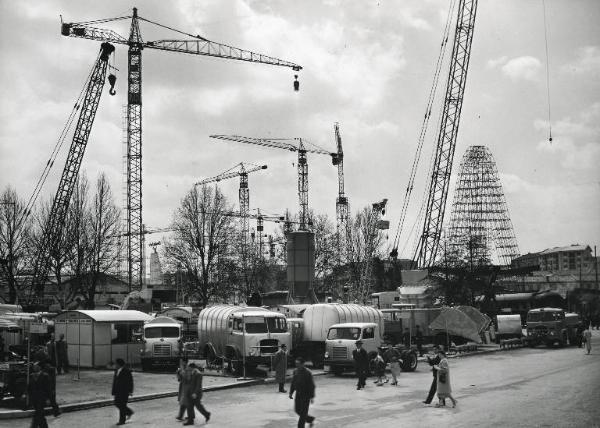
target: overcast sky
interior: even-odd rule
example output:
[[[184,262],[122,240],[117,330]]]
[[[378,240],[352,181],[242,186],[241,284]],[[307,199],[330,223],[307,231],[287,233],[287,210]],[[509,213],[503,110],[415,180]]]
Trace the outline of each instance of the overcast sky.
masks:
[[[250,174],[250,206],[271,213],[298,210],[295,153],[209,139],[209,134],[236,134],[255,137],[300,137],[334,151],[333,123],[339,122],[344,146],[346,189],[353,212],[384,197],[389,199],[387,218],[392,224],[388,239],[393,240],[431,84],[448,9],[449,0],[291,1],[138,1],[139,16],[220,42],[302,64],[300,92],[292,91],[293,71],[287,68],[145,49],[143,55],[143,219],[148,228],[167,227],[178,204],[194,182],[217,174],[241,162],[268,164],[268,170]],[[542,0],[479,0],[469,72],[454,163],[454,177],[467,146],[487,145],[496,159],[521,254],[574,243],[600,245],[600,2],[596,0],[546,0],[548,57],[546,61]],[[14,186],[22,198],[29,197],[96,58],[99,42],[60,36],[60,14],[67,23],[130,15],[134,3],[127,1],[16,1],[0,0],[0,187]],[[108,175],[119,205],[123,199],[123,106],[126,102],[127,47],[116,47],[117,96],[103,95],[82,166],[92,182],[102,170]],[[327,156],[309,155],[309,207],[334,219],[338,175]],[[414,225],[437,129],[437,118],[431,120],[405,231]],[[141,23],[144,40],[185,37]],[[44,189],[46,199],[55,194],[67,148]],[[238,179],[219,184],[236,207]],[[550,78],[552,144],[548,140],[547,65]],[[128,36],[128,20],[103,25]],[[412,237],[403,256],[411,256]],[[445,85],[446,66],[440,83]]]

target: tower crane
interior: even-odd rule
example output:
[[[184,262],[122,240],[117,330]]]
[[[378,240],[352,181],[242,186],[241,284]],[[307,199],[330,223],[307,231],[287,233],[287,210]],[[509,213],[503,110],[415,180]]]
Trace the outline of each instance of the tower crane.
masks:
[[[267,169],[267,165],[252,165],[252,167],[247,169],[243,162],[242,162],[224,172],[213,177],[202,180],[196,183],[195,186],[201,185],[237,177],[239,176],[240,180],[239,191],[239,202],[241,226],[242,235],[241,239],[242,263],[244,273],[245,281],[248,282],[248,248],[249,226],[249,197],[248,174],[262,170]],[[233,169],[240,168],[237,170]]]
[[[235,141],[248,144],[253,144],[262,146],[287,150],[294,152],[298,152],[298,190],[300,209],[300,224],[299,229],[303,231],[307,230],[308,202],[308,163],[306,154],[311,153],[322,154],[331,156],[333,165],[338,165],[338,154],[329,152],[315,146],[314,148],[306,148],[303,139],[299,138],[258,138],[246,137],[235,135],[211,135],[210,137],[216,139]]]
[[[53,202],[38,250],[34,266],[34,271],[31,290],[39,300],[43,298],[45,282],[50,269],[51,257],[61,238],[66,220],[71,197],[76,185],[79,171],[105,83],[109,57],[114,52],[115,48],[112,44],[105,42],[101,44],[99,55],[92,69],[85,86],[85,92],[81,106],[77,104],[73,110],[81,109],[60,181]],[[114,95],[114,85],[116,77],[112,75],[108,77],[111,85],[110,93]]]
[[[431,267],[435,262],[441,236],[452,167],[468,70],[478,0],[459,0],[457,21],[444,102],[435,152],[428,189],[428,198],[425,207],[425,217],[422,232],[413,259],[422,268]]]
[[[337,152],[338,186],[338,196],[336,200],[337,237],[338,245],[338,259],[340,264],[346,255],[347,247],[346,248],[347,242],[349,207],[348,199],[345,194],[344,189],[343,153],[342,145],[342,141],[339,129],[339,123],[334,123],[334,129]]]
[[[128,281],[130,286],[142,287],[143,226],[142,217],[142,50],[151,49],[207,56],[287,67],[296,72],[303,68],[299,65],[288,61],[219,43],[211,41],[199,35],[192,35],[157,23],[139,16],[137,8],[133,8],[133,15],[91,21],[71,23],[62,23],[61,34],[65,36],[95,40],[128,46],[128,92],[127,115],[127,208]],[[140,29],[140,21],[179,33],[191,39],[183,40],[166,39],[151,41],[144,41]],[[124,20],[131,20],[129,36],[125,37],[112,30],[97,27],[95,25]],[[294,84],[294,91],[300,89],[296,73]]]

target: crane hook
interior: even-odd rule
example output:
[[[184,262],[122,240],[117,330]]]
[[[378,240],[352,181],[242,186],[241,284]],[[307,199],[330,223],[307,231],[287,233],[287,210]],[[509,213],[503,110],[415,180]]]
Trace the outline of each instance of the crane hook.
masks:
[[[295,80],[294,81],[293,83],[294,91],[299,91],[300,82],[298,80],[298,75],[294,75]]]
[[[112,97],[113,96],[117,93],[116,92],[114,88],[116,81],[116,76],[115,74],[111,74],[108,76],[108,80],[110,85],[109,93]]]

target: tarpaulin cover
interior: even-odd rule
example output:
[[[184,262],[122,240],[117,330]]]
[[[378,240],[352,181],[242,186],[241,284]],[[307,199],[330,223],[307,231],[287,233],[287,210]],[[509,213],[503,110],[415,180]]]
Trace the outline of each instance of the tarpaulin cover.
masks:
[[[449,334],[466,338],[477,343],[481,343],[481,339],[479,335],[479,327],[470,317],[460,310],[453,308],[443,308],[439,316],[433,320],[429,327],[434,330],[446,332]]]
[[[12,321],[4,318],[0,318],[0,330],[19,330],[22,328],[21,327]]]
[[[478,332],[480,333],[486,329],[489,325],[491,323],[491,319],[486,315],[482,313],[474,307],[470,306],[458,306],[454,307],[469,316],[478,326]]]

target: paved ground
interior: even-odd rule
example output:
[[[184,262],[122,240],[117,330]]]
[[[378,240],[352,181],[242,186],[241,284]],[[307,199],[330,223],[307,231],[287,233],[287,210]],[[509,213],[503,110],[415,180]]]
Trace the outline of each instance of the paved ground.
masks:
[[[317,417],[316,426],[327,427],[401,426],[504,427],[600,427],[600,332],[593,331],[595,352],[588,356],[579,348],[545,349],[520,349],[451,360],[451,378],[455,395],[459,402],[456,409],[427,407],[421,403],[429,386],[431,375],[423,364],[416,373],[402,373],[400,387],[377,387],[371,382],[364,391],[355,391],[355,380],[350,376],[339,377],[325,376],[316,377],[317,399],[310,412]],[[256,427],[275,428],[296,426],[291,400],[284,394],[277,394],[275,385],[261,385],[252,387],[206,393],[204,403],[213,414],[209,425],[215,427]],[[175,397],[134,403],[132,407],[137,412],[127,426],[161,427],[178,425],[174,419],[177,409]],[[51,427],[105,427],[113,425],[117,418],[116,408],[107,407],[65,414],[58,419],[48,418]],[[28,427],[28,420],[0,421],[0,427]],[[201,416],[195,425],[204,425]]]

